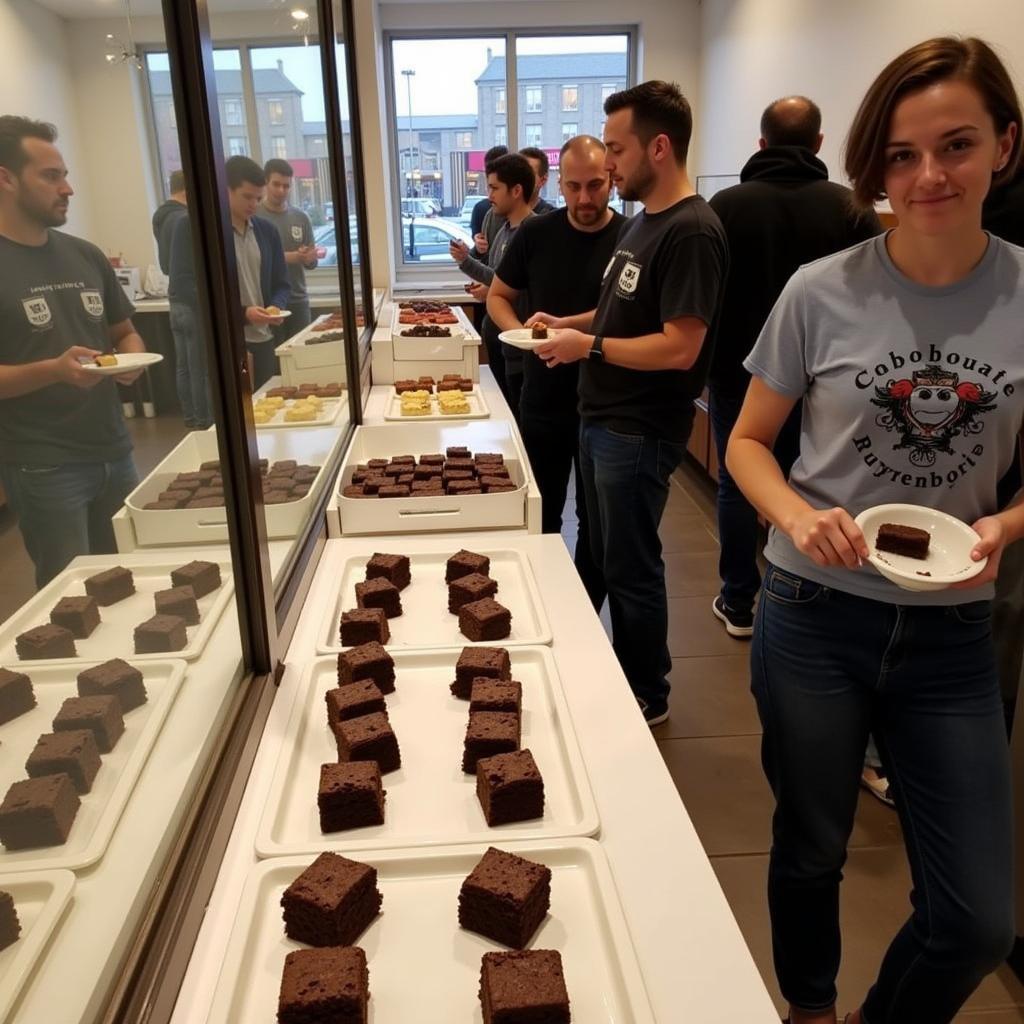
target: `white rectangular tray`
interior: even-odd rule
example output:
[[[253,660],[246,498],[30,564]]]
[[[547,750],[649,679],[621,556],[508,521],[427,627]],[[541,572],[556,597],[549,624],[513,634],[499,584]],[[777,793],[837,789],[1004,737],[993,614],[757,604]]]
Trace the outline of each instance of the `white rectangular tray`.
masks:
[[[449,414],[442,413],[436,395],[431,396],[431,411],[428,415],[412,416],[403,415],[401,409],[401,396],[392,390],[387,402],[384,419],[388,421],[398,421],[408,423],[430,421],[456,421],[489,418],[491,414],[485,398],[479,387],[475,387],[472,392],[463,393],[469,407],[469,413]]]
[[[414,300],[400,300],[394,302],[391,318],[391,328],[392,340],[404,343],[425,343],[444,342],[450,340],[460,341],[467,338],[476,339],[478,335],[464,311],[460,306],[448,306],[450,313],[455,316],[458,322],[456,324],[442,325],[448,327],[450,331],[450,339],[403,337],[401,331],[410,329],[414,324],[402,324],[398,321],[402,311],[399,305],[399,301],[416,301]]]
[[[289,421],[285,419],[285,411],[294,405],[294,400],[286,400],[282,406],[267,423],[256,424],[257,430],[319,427],[329,426],[335,423],[343,411],[347,411],[347,397],[336,399],[323,399],[318,414],[313,420],[299,421]]]
[[[0,1020],[5,1020],[18,997],[21,989],[41,957],[52,934],[58,926],[71,899],[76,877],[69,871],[53,870],[0,876],[0,890],[8,892],[12,895],[21,928],[20,937],[15,943],[0,952]]]
[[[450,647],[478,646],[459,631],[458,615],[448,612],[448,588],[444,578],[447,559],[459,549],[453,544],[451,552],[418,552],[409,554],[412,581],[401,593],[403,615],[387,620],[391,636],[386,646],[390,649],[403,648],[430,649]],[[482,642],[484,646],[515,646],[551,643],[552,633],[528,555],[515,549],[495,549],[484,545],[471,549],[490,558],[490,575],[499,585],[495,599],[511,611],[511,635],[503,640]],[[365,579],[365,566],[373,552],[368,548],[365,555],[351,556],[344,562],[338,592],[332,605],[328,605],[317,640],[317,654],[325,654],[340,651],[340,619],[342,611],[356,609],[355,584]],[[386,544],[374,549],[388,553],[400,552],[401,544],[392,552]]]
[[[98,662],[117,657],[130,661],[166,660],[170,658],[192,660],[201,654],[233,592],[233,576],[230,562],[219,559],[222,583],[219,589],[198,600],[200,624],[186,627],[187,645],[180,651],[138,655],[134,651],[134,627],[156,614],[154,596],[157,591],[172,588],[171,571],[193,560],[183,552],[179,559],[154,564],[135,562],[130,555],[111,556],[109,564],[73,565],[65,570],[0,626],[0,665],[13,669],[16,665],[25,672],[33,667],[67,662],[71,659],[20,660],[16,651],[16,637],[30,628],[49,623],[51,610],[61,598],[85,595],[85,579],[114,566],[122,566],[132,571],[136,593],[112,605],[99,607],[101,621],[89,638],[75,641],[77,656],[72,663]]]
[[[320,765],[338,760],[336,745],[327,723],[325,692],[338,686],[336,658],[312,661],[287,727],[281,755],[256,838],[256,852],[262,857],[333,850],[344,852],[369,848],[418,847],[467,842],[487,842],[595,834],[600,822],[558,675],[548,648],[512,648],[512,677],[523,684],[521,747],[532,752],[544,779],[545,806],[543,818],[489,828],[475,793],[476,776],[462,772],[461,762],[469,704],[452,696],[449,690],[460,649],[396,653],[396,691],[386,697],[388,713],[401,749],[402,768],[385,776],[385,824],[326,834],[320,831],[317,804]]]
[[[487,847],[483,844],[415,851],[366,851],[358,859],[377,867],[383,911],[357,941],[369,959],[370,1019],[375,1024],[480,1024],[482,1016],[478,993],[482,954],[506,948],[479,935],[460,929],[457,919],[458,890]],[[550,912],[532,939],[530,949],[557,949],[562,957],[573,1020],[579,1024],[655,1024],[636,955],[605,855],[593,839],[500,843],[501,848],[548,865],[552,871]],[[313,860],[312,856],[270,859],[256,866],[247,879],[216,989],[208,1024],[274,1024],[284,960],[288,952],[304,947],[285,937],[279,902],[284,890]]]
[[[101,858],[183,680],[187,665],[181,661],[138,661],[147,692],[148,702],[124,714],[125,731],[109,753],[101,754],[102,763],[89,793],[80,795],[81,804],[65,844],[10,852],[0,846],[0,872],[28,871],[62,868],[74,870],[88,867]],[[65,698],[78,696],[76,676],[86,665],[66,663],[47,667],[21,666],[31,678],[38,706],[0,727],[0,778],[5,792],[10,784],[26,777],[25,764],[40,735],[52,732],[52,723]]]

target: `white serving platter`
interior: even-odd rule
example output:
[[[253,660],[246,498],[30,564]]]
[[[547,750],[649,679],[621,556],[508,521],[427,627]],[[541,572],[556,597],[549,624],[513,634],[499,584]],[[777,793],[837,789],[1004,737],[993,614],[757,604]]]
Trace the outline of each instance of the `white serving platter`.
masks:
[[[161,362],[164,358],[162,354],[153,352],[134,352],[130,353],[115,353],[117,357],[117,364],[112,366],[100,366],[90,362],[82,363],[83,369],[98,376],[117,376],[143,369]]]
[[[384,776],[385,824],[326,834],[320,831],[317,801],[320,765],[338,760],[336,744],[327,723],[325,693],[337,686],[337,658],[315,660],[308,668],[299,700],[294,705],[256,840],[257,856],[267,857],[332,850],[343,852],[372,848],[415,847],[461,843],[593,835],[599,828],[597,811],[558,675],[548,648],[511,648],[512,675],[523,687],[521,747],[531,751],[544,779],[545,803],[543,818],[488,827],[476,795],[476,777],[462,772],[461,761],[470,703],[456,698],[449,691],[461,649],[396,653],[396,692],[387,695],[388,714],[401,749],[402,767]]]
[[[75,870],[88,867],[101,858],[183,680],[187,665],[181,661],[133,661],[142,673],[148,698],[146,703],[124,714],[125,731],[109,753],[101,754],[102,763],[89,793],[79,795],[81,803],[66,844],[9,852],[0,845],[0,872],[31,871],[61,868]],[[32,680],[37,707],[0,726],[0,779],[4,792],[14,782],[26,777],[25,764],[40,735],[52,732],[52,723],[65,698],[78,696],[77,673],[90,666],[67,663],[45,667],[19,666]]]
[[[21,928],[20,939],[0,952],[0,1020],[6,1020],[24,985],[40,959],[51,936],[58,926],[71,900],[76,878],[70,871],[53,870],[6,875],[0,874],[0,890],[8,892],[12,895]]]
[[[448,587],[445,582],[446,560],[459,549],[454,543],[450,552],[410,552],[411,583],[401,591],[403,615],[388,620],[391,637],[386,645],[390,649],[430,649],[481,645],[469,640],[459,629],[458,615],[448,612]],[[545,645],[551,643],[552,633],[528,555],[520,550],[467,545],[471,550],[491,558],[490,576],[499,586],[494,599],[510,610],[512,616],[510,636],[501,640],[481,642],[485,646]],[[340,640],[340,618],[342,612],[356,608],[355,583],[364,581],[366,563],[374,552],[368,548],[365,555],[350,556],[343,565],[336,597],[326,610],[317,639],[317,654],[326,654],[343,650]],[[385,553],[399,553],[400,546],[384,544],[373,549]]]
[[[129,556],[112,556],[109,564],[74,565],[65,570],[0,626],[0,665],[27,671],[32,667],[63,663],[95,663],[119,657],[129,661],[165,661],[169,658],[193,660],[201,654],[233,592],[233,577],[230,562],[218,559],[222,582],[220,588],[198,600],[200,619],[199,625],[186,627],[187,645],[180,651],[138,655],[134,651],[134,627],[156,614],[154,596],[157,591],[172,588],[170,572],[193,560],[183,553],[181,558],[153,564],[136,562]],[[85,579],[115,566],[122,566],[132,571],[136,593],[114,604],[99,607],[101,621],[88,639],[75,639],[76,659],[20,660],[16,651],[16,637],[31,628],[49,623],[51,609],[64,597],[85,596]]]
[[[295,404],[295,400],[287,400],[267,423],[256,423],[257,430],[292,428],[304,428],[330,426],[336,422],[343,410],[347,410],[347,399],[336,398],[334,399],[322,399],[317,415],[313,420],[297,421],[286,420],[285,412]]]
[[[401,414],[401,396],[393,391],[389,396],[384,415],[384,419],[388,421],[415,422],[432,421],[484,419],[489,418],[491,414],[485,398],[478,386],[470,392],[462,392],[470,409],[468,413],[442,414],[436,394],[430,395],[431,412],[426,415],[410,416]]]
[[[450,332],[450,339],[440,338],[412,337],[403,336],[401,332],[413,328],[415,324],[404,324],[400,322],[401,308],[396,300],[392,311],[391,330],[393,341],[426,343],[456,339],[475,338],[477,334],[470,321],[461,307],[449,305],[448,310],[456,319],[458,323],[440,325],[448,328]]]
[[[482,1015],[478,993],[482,954],[504,951],[505,947],[459,927],[457,919],[458,891],[489,844],[421,850],[366,851],[358,859],[377,867],[383,911],[357,941],[369,959],[370,1021],[377,1024],[394,1021],[404,1024],[482,1024]],[[605,855],[594,840],[579,839],[495,844],[509,851],[545,864],[552,869],[551,909],[528,947],[560,951],[574,1021],[585,1024],[655,1024],[637,958]],[[305,947],[285,937],[279,902],[284,890],[312,862],[312,856],[271,859],[256,866],[248,877],[227,947],[208,1022],[212,1024],[274,1024],[284,960],[289,951]]]

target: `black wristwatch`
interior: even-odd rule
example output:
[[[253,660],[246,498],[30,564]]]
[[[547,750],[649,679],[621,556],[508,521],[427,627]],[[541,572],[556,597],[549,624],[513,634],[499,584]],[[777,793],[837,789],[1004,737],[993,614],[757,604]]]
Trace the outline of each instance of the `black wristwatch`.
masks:
[[[603,347],[604,337],[601,335],[595,335],[593,342],[588,354],[590,360],[597,362],[604,362]]]

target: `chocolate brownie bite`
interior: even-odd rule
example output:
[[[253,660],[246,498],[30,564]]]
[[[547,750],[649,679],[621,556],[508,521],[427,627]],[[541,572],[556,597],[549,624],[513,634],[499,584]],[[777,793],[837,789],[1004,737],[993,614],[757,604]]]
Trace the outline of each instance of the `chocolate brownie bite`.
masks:
[[[186,622],[183,618],[173,615],[155,615],[136,626],[134,632],[134,649],[137,654],[172,652],[185,648],[187,644]]]
[[[383,469],[383,475],[391,480],[394,480],[403,475],[409,472],[409,468],[402,464],[394,463],[390,463]]]
[[[188,502],[184,507],[187,509],[194,509],[217,508],[224,506],[224,499],[215,497],[207,497],[203,498],[196,498]]]
[[[875,546],[877,550],[922,560],[926,558],[929,550],[931,534],[926,530],[899,524],[885,523],[878,528]]]
[[[408,586],[411,581],[410,560],[408,556],[399,554],[374,553],[366,565],[366,580],[382,578],[387,580],[400,590]]]
[[[66,658],[73,658],[77,656],[74,634],[62,626],[48,624],[33,628],[17,636],[15,644],[17,657],[22,660],[32,660]]]
[[[398,455],[391,458],[390,463],[394,465],[416,466],[416,460],[414,456],[410,455]]]
[[[469,458],[449,458],[445,464],[444,471],[446,474],[454,472],[467,472],[474,476],[476,475],[476,466],[473,460]]]
[[[197,625],[200,621],[200,615],[195,595],[190,585],[183,585],[155,592],[154,599],[155,610],[158,615],[176,615],[183,619],[187,625]]]
[[[560,952],[553,950],[522,950],[507,952],[490,952],[483,954],[481,965],[480,997],[484,1024],[522,1024],[527,1021],[548,1024],[571,1024],[571,1012]]]
[[[498,583],[488,576],[477,573],[462,576],[448,584],[448,611],[453,614],[457,614],[464,605],[489,597],[493,597],[498,592]]]
[[[20,936],[21,928],[12,894],[6,891],[0,891],[0,950],[4,949],[13,944]]]
[[[0,841],[7,850],[17,850],[65,844],[81,802],[68,774],[61,773],[18,781],[10,786],[0,807]]]
[[[504,456],[500,453],[476,453],[474,457],[474,462],[478,465],[484,464],[497,465],[504,465]]]
[[[209,460],[201,463],[199,469],[202,472],[212,472],[216,473],[220,472],[220,460]]]
[[[118,566],[104,571],[87,578],[84,582],[86,593],[95,598],[99,606],[108,606],[118,602],[130,596],[135,593],[134,581],[132,572],[126,568]]]
[[[363,490],[366,495],[379,496],[379,491],[381,487],[391,486],[390,479],[383,476],[370,476],[364,481]]]
[[[269,491],[264,494],[264,504],[269,505],[284,504],[293,500],[290,489],[286,490],[275,490]]]
[[[482,495],[483,491],[479,483],[473,480],[451,480],[446,487],[446,493],[450,496],[460,497],[474,495]]]
[[[419,466],[434,467],[443,467],[446,461],[446,457],[438,453],[430,453],[432,454],[421,455],[419,461]]]
[[[93,781],[101,765],[101,760],[94,734],[86,729],[43,734],[39,738],[25,765],[26,771],[30,778],[53,775],[64,773],[70,778],[78,794],[89,793]]]
[[[411,488],[409,484],[396,484],[380,487],[377,493],[379,498],[386,499],[402,498],[409,497],[411,493]]]
[[[358,761],[347,763],[329,763],[321,765],[319,790],[317,800],[321,832],[327,833],[384,824],[384,809],[386,793],[382,786],[380,767],[375,761]]]
[[[402,608],[399,588],[388,580],[381,578],[375,578],[355,583],[356,600],[358,608],[381,608],[388,618],[402,616]]]
[[[90,668],[78,674],[77,679],[78,692],[81,697],[98,696],[112,696],[117,698],[122,714],[146,703],[148,698],[141,671],[118,657]]]
[[[521,733],[520,714],[505,712],[470,711],[465,735],[462,768],[466,774],[475,774],[477,761],[481,758],[519,750]]]
[[[340,621],[340,641],[343,646],[356,646],[374,641],[385,645],[391,638],[386,614],[382,608],[373,607],[371,608],[360,608],[343,611]]]
[[[447,459],[472,459],[472,454],[468,448],[464,446],[447,446],[445,454]]]
[[[372,641],[338,654],[338,686],[346,686],[363,679],[371,679],[384,695],[395,691],[395,673],[394,660],[381,644],[376,641]]]
[[[207,561],[195,560],[170,572],[172,587],[191,586],[196,600],[200,599],[218,589],[221,585],[221,576],[219,564]]]
[[[383,775],[401,767],[400,749],[395,735],[386,714],[374,713],[330,724],[336,740],[339,762],[366,761],[376,761]]]
[[[51,623],[69,630],[76,639],[87,639],[101,622],[97,600],[89,595],[67,597],[60,599],[51,611],[50,616]]]
[[[346,486],[342,489],[342,496],[346,498],[357,499],[364,499],[370,497],[374,497],[377,495],[366,493],[363,486],[358,484]]]
[[[522,699],[522,684],[515,680],[503,680],[481,677],[472,681],[469,712],[482,711],[499,711],[520,714]]]
[[[369,983],[366,956],[361,948],[353,946],[333,946],[324,948],[294,950],[286,956],[279,995],[277,1024],[367,1024],[368,1017]]]
[[[473,682],[479,678],[511,680],[511,665],[509,652],[505,648],[495,647],[464,647],[456,663],[456,677],[450,688],[453,695],[462,700],[470,700]]]
[[[522,949],[527,945],[549,909],[551,870],[546,866],[490,846],[460,888],[458,918],[461,927],[485,936],[514,949]]]
[[[493,493],[516,490],[518,488],[508,478],[489,476],[480,477],[479,483],[484,493]]]
[[[490,560],[487,556],[462,549],[449,558],[446,563],[445,583],[450,583],[461,577],[476,574],[489,576]]]
[[[52,727],[55,732],[72,731],[87,729],[93,733],[98,750],[102,753],[107,753],[111,750],[124,731],[123,717],[118,700],[112,696],[66,698],[52,723]]]
[[[486,598],[461,606],[459,613],[459,629],[470,641],[492,641],[508,637],[511,632],[511,614],[508,609],[491,598]]]
[[[327,691],[325,696],[329,724],[374,713],[387,714],[387,709],[383,695],[375,683],[370,679],[364,679]]]
[[[23,673],[15,672],[0,667],[0,724],[5,723],[36,707],[36,701],[30,677]]]
[[[351,946],[381,910],[382,897],[377,887],[377,870],[370,865],[351,860],[331,852],[323,852],[305,869],[285,891],[281,899],[286,934],[290,938],[315,947]]]
[[[182,506],[177,501],[154,501],[146,503],[143,507],[146,510],[176,510]]]
[[[543,779],[530,750],[524,749],[477,759],[476,794],[487,823],[491,827],[508,823],[543,817],[544,805],[544,788]]]
[[[389,464],[389,460],[382,458],[374,458],[368,460],[366,464],[367,468],[371,470],[378,469],[382,469]]]

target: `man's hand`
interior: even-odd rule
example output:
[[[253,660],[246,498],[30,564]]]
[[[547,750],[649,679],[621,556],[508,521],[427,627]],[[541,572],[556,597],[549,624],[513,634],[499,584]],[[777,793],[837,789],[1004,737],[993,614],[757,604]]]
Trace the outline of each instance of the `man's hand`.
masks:
[[[537,323],[543,323],[550,327],[557,328],[560,326],[560,318],[544,312],[536,312],[529,317],[524,323],[524,327],[531,327]]]
[[[488,291],[488,287],[482,283],[476,282],[471,282],[465,285],[466,292],[481,302],[486,302]]]
[[[489,248],[489,243],[487,237],[482,231],[473,236],[475,250],[481,255],[486,255]]]
[[[557,330],[549,341],[535,350],[536,354],[550,368],[558,365],[572,363],[587,358],[593,343],[593,336],[574,329]],[[537,320],[533,316],[527,326],[531,326]]]
[[[468,258],[470,254],[469,247],[463,242],[456,240],[452,240],[449,244],[449,253],[456,263],[460,264]]]
[[[246,308],[245,313],[245,318],[248,323],[257,326],[278,326],[283,322],[283,318],[279,316],[274,316],[268,313],[264,307],[252,306]]]
[[[101,353],[97,350],[82,346],[71,346],[60,356],[51,360],[54,377],[57,382],[65,383],[83,389],[91,389],[101,382],[103,378],[101,374],[90,372],[85,369],[81,360],[85,359],[91,362]]]
[[[829,566],[856,569],[868,557],[869,549],[862,532],[848,512],[840,507],[829,509],[809,509],[797,519],[790,531],[790,536],[796,548],[811,559],[816,565],[824,567]]]
[[[305,245],[299,247],[296,251],[299,255],[300,261],[304,267],[311,268],[316,264],[318,257],[317,250],[314,245]]]
[[[951,585],[950,589],[967,590],[979,587],[994,582],[998,575],[1002,554],[1006,544],[1006,531],[1002,521],[998,516],[988,516],[978,520],[971,526],[981,539],[970,552],[972,561],[977,562],[987,557],[988,561],[985,567],[979,574],[968,580]]]

